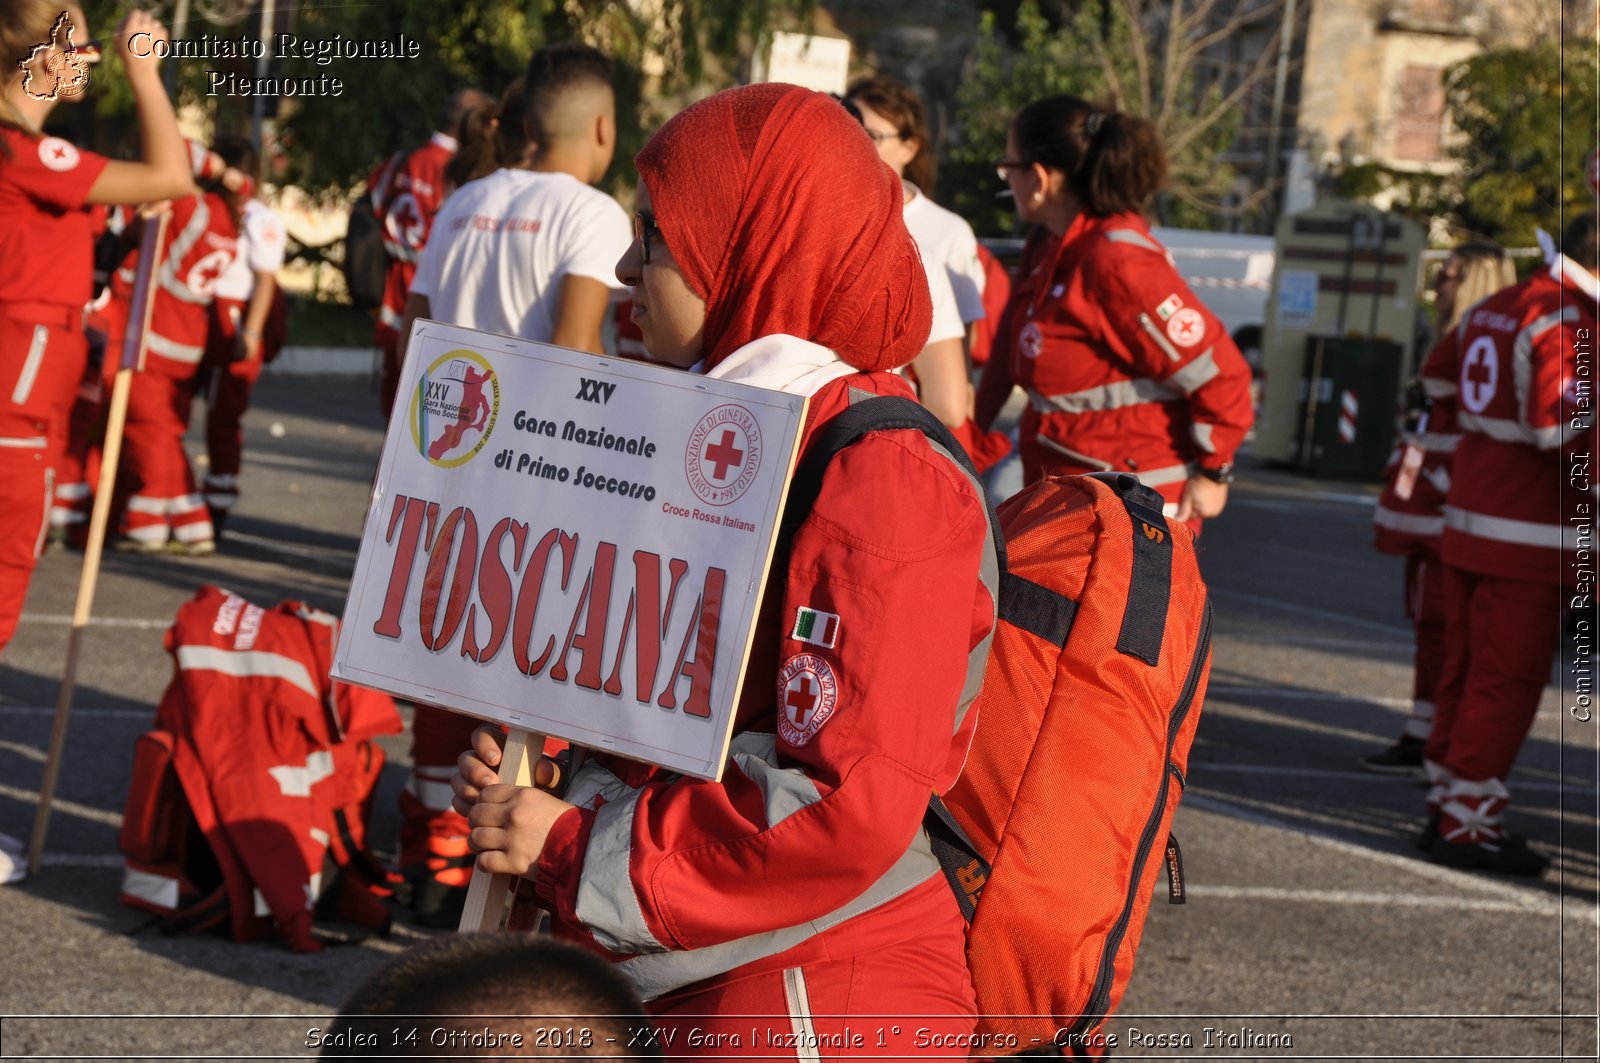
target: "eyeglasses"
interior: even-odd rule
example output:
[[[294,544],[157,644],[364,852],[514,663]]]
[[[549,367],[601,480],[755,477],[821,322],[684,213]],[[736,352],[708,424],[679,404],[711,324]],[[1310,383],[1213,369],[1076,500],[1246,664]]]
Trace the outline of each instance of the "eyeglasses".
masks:
[[[661,238],[661,231],[652,212],[636,211],[633,217],[633,234],[635,241],[640,244],[642,264],[648,265],[651,260],[650,248],[653,240]]]
[[[1016,160],[1001,159],[995,161],[993,164],[998,177],[1003,181],[1008,180],[1008,170],[1015,168],[1025,168],[1031,164],[1024,161]]]
[[[905,139],[906,135],[899,132],[885,132],[872,129],[863,125],[864,132],[874,144],[880,144],[886,141],[894,139]]]

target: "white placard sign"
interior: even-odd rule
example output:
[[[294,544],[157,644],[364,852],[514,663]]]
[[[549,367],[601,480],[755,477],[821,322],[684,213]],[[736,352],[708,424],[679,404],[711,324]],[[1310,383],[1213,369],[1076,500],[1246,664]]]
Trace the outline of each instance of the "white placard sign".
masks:
[[[817,91],[843,95],[847,86],[851,45],[849,40],[780,31],[773,34],[770,48],[764,65],[759,62],[753,80],[759,82],[779,82],[799,85]]]
[[[365,525],[333,669],[339,679],[706,778],[719,778],[782,503],[796,454],[805,398],[421,320],[415,326]]]

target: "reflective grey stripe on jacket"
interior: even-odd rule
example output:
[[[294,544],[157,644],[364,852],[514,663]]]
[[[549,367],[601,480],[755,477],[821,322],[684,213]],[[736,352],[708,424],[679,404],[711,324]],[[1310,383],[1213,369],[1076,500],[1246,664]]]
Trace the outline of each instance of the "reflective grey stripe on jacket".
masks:
[[[1513,343],[1513,375],[1518,417],[1524,420],[1527,416],[1527,405],[1532,386],[1533,358],[1533,346],[1545,332],[1565,322],[1575,322],[1581,319],[1580,309],[1574,305],[1540,317],[1519,332]],[[1563,419],[1555,425],[1536,428],[1529,427],[1533,443],[1543,449],[1551,449],[1563,445],[1589,429],[1590,415],[1586,409],[1576,416]]]
[[[177,299],[194,304],[209,305],[211,298],[210,294],[195,293],[185,282],[177,277],[177,268],[206,232],[210,222],[210,207],[201,196],[189,221],[174,240],[158,273],[158,282],[162,288]]]
[[[629,975],[644,1000],[652,1000],[685,985],[726,972],[793,947],[848,920],[897,899],[941,872],[925,833],[920,827],[910,848],[872,887],[839,909],[811,922],[695,950],[650,953],[622,962],[619,966]]]
[[[1447,504],[1445,511],[1446,527],[1480,538],[1518,545],[1554,549],[1577,550],[1580,544],[1579,528],[1575,526],[1519,520],[1477,513]]]

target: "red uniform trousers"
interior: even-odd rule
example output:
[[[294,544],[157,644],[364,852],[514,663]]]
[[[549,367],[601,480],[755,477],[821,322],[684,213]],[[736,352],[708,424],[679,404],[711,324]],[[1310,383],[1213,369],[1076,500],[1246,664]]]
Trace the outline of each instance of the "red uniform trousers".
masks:
[[[1445,635],[1446,613],[1444,598],[1444,564],[1436,551],[1420,549],[1406,556],[1406,610],[1414,629],[1413,711],[1403,730],[1404,735],[1425,740],[1430,736],[1435,715],[1436,691],[1445,664]]]
[[[1534,720],[1560,636],[1564,592],[1557,583],[1531,582],[1477,574],[1444,564],[1445,659],[1436,694],[1436,719],[1425,751],[1435,786],[1428,799],[1436,812],[1444,805],[1450,823],[1448,801],[1466,800],[1473,813],[1456,817],[1469,833],[1455,840],[1475,843],[1497,837],[1500,816],[1509,800],[1503,785]],[[1489,832],[1480,837],[1471,829],[1476,823]]]
[[[277,290],[264,328],[259,358],[235,361],[233,354],[239,325],[246,303],[221,297],[214,300],[204,367],[207,395],[206,436],[209,466],[201,484],[205,502],[212,511],[228,512],[238,501],[238,477],[242,467],[243,437],[242,417],[249,408],[250,398],[265,364],[273,359],[284,344],[287,305],[281,289]]]
[[[196,385],[197,366],[184,366],[149,356],[146,370],[132,375],[123,448],[122,471],[130,487],[121,528],[128,538],[153,549],[171,540],[187,545],[214,540],[213,528],[183,446]]]
[[[450,808],[453,795],[450,784],[460,754],[472,747],[471,736],[482,721],[426,704],[416,704],[412,724],[412,775],[399,798],[401,817],[399,857],[399,868],[436,879],[446,886],[465,886],[470,880],[472,865],[467,846],[468,821]]]
[[[894,901],[873,911],[871,919],[848,920],[788,950],[648,1003],[660,1044],[667,1058],[920,1060],[963,1057],[976,1023],[975,995],[965,961],[965,934],[951,891],[943,876],[936,876]]]
[[[43,545],[67,412],[87,358],[87,342],[83,334],[80,310],[44,304],[0,304],[0,651],[8,643],[17,626],[33,570]]]

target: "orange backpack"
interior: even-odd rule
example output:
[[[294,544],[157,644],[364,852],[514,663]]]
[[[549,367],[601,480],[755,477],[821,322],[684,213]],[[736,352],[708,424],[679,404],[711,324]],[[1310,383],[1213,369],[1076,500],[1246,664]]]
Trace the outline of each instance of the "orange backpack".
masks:
[[[1057,1048],[1069,1055],[1101,1056],[1112,1040],[1099,1029],[1125,993],[1153,890],[1165,867],[1172,902],[1183,903],[1181,856],[1170,832],[1210,670],[1211,611],[1189,529],[1162,516],[1162,498],[1128,473],[1044,478],[998,506],[999,618],[986,671],[974,740],[961,776],[947,794],[932,799],[925,825],[969,925],[968,956],[980,1017],[972,1055],[978,1058]],[[872,430],[918,428],[965,466],[965,456],[936,419],[908,400],[876,398],[859,402],[824,427],[798,470],[784,522],[787,535],[803,518],[829,457]]]

